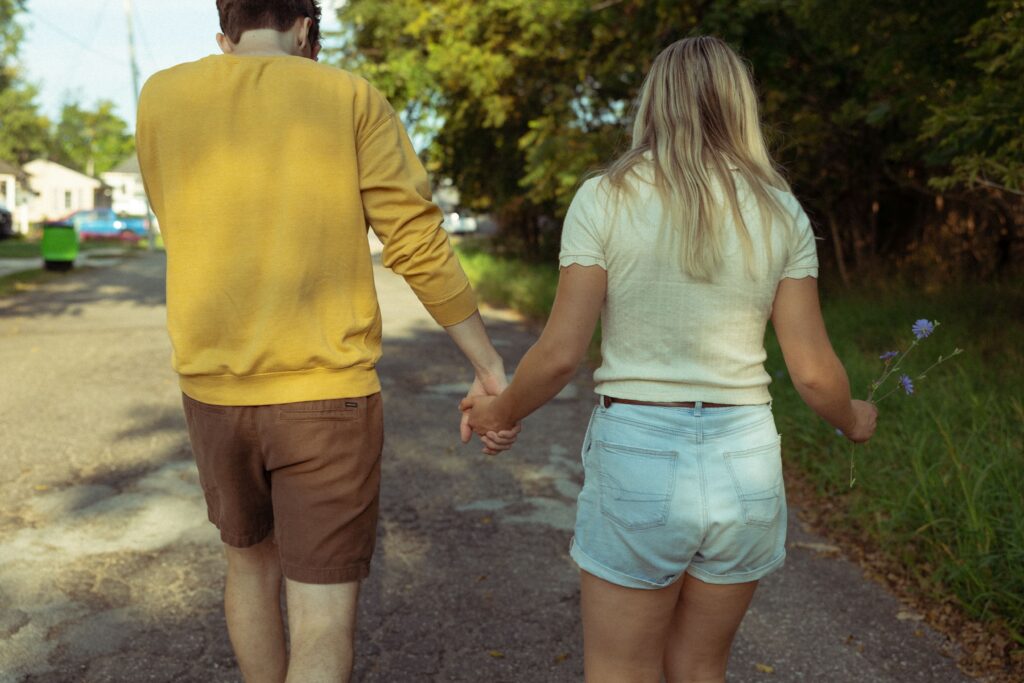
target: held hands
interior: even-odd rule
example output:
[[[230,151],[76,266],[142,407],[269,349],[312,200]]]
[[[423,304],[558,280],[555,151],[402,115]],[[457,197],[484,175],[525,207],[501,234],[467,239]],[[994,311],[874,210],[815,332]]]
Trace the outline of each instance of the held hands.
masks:
[[[461,443],[468,443],[474,432],[478,434],[484,446],[483,453],[490,455],[495,455],[512,447],[521,429],[521,424],[500,424],[494,415],[486,416],[487,408],[491,406],[498,395],[506,388],[508,384],[503,372],[482,376],[478,373],[469,392],[459,405],[462,415],[460,429]]]

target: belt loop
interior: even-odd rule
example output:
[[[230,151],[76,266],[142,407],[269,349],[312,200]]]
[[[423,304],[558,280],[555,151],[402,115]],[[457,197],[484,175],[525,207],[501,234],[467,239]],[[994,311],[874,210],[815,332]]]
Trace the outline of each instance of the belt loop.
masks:
[[[696,419],[696,442],[699,444],[703,443],[703,423],[701,419],[703,403],[702,401],[695,401],[694,403],[693,414]]]

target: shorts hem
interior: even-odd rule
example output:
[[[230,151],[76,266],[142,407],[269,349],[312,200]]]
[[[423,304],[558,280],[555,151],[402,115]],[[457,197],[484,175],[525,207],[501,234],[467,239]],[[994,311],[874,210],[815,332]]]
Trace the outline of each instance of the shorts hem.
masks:
[[[645,590],[655,590],[665,588],[679,579],[679,574],[674,575],[668,580],[663,583],[659,583],[638,578],[607,567],[586,553],[573,538],[570,544],[570,555],[579,568],[601,579],[626,588]]]
[[[287,579],[300,583],[311,584],[334,584],[349,583],[365,579],[369,575],[370,561],[339,567],[317,568],[310,568],[282,562],[282,572]]]
[[[223,530],[217,520],[209,514],[210,522],[218,528],[222,542],[232,547],[239,548],[247,548],[255,545],[266,539],[272,532],[274,528],[272,524],[264,527],[260,527],[258,531],[247,534],[235,534]]]
[[[721,585],[743,583],[756,581],[781,568],[786,558],[786,552],[783,553],[765,565],[753,570],[722,575],[710,573],[691,564],[686,570],[688,574],[706,583]]]

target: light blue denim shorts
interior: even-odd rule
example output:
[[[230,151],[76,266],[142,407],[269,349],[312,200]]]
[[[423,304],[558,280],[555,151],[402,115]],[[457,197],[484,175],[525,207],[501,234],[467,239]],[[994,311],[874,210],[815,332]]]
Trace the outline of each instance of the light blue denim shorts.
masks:
[[[707,583],[726,584],[756,581],[778,568],[784,563],[787,515],[782,473],[780,440],[769,404],[707,408],[698,403],[692,408],[615,404],[595,407],[582,449],[585,483],[579,496],[575,532],[569,553],[581,569],[609,582],[629,588],[658,589],[674,583],[685,572]]]

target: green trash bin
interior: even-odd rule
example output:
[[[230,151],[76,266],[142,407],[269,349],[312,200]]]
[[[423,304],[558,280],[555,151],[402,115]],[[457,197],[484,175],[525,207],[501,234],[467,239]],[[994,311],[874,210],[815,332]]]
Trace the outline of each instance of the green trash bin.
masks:
[[[68,222],[48,222],[43,225],[43,234],[41,244],[41,252],[45,269],[55,271],[66,271],[72,268],[79,252],[79,245],[78,236],[73,224]]]

